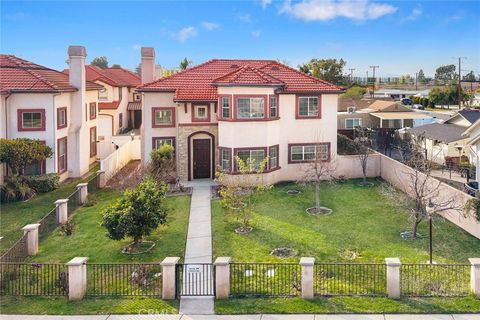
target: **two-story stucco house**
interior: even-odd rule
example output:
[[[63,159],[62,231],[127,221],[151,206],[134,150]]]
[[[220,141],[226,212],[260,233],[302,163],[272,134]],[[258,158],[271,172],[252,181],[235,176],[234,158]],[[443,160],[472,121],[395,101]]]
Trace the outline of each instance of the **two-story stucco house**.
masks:
[[[263,180],[271,183],[284,180],[293,180],[301,178],[300,164],[307,162],[319,152],[327,162],[336,154],[337,114],[337,99],[343,88],[309,76],[273,60],[212,60],[173,75],[153,81],[155,56],[153,48],[142,48],[142,85],[136,89],[143,94],[142,159],[148,162],[150,151],[164,143],[174,145],[176,155],[178,176],[185,180],[214,177],[216,165],[230,173],[235,174],[235,156],[245,159],[252,158],[259,161],[268,156],[269,161]]]
[[[38,139],[43,141],[54,150],[54,155],[45,161],[25,168],[25,174],[40,174],[56,172],[60,175],[61,180],[71,177],[79,177],[87,173],[91,164],[96,161],[97,149],[97,135],[98,91],[104,87],[85,80],[85,63],[86,51],[84,47],[78,46],[70,46],[68,50],[68,61],[71,71],[69,75],[11,55],[0,55],[0,91],[1,97],[0,120],[0,138],[25,138]],[[1,177],[7,174],[6,169],[2,168]]]

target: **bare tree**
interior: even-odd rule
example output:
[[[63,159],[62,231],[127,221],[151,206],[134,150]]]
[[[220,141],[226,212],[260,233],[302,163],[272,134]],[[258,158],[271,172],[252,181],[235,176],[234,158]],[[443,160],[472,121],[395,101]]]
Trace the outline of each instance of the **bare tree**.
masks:
[[[359,184],[363,186],[368,186],[373,185],[367,181],[367,170],[369,157],[372,151],[373,143],[373,136],[375,132],[368,128],[359,127],[355,129],[356,135],[355,141],[357,146],[357,155],[362,168],[363,178],[363,182]]]
[[[330,213],[332,209],[326,208],[321,206],[321,183],[325,181],[334,182],[336,178],[335,176],[336,170],[336,160],[330,153],[328,145],[319,143],[314,145],[299,147],[297,148],[303,148],[301,155],[304,158],[300,160],[307,162],[304,168],[304,175],[302,179],[305,183],[313,182],[315,186],[315,207],[306,209],[309,214],[323,214]],[[295,156],[295,147],[292,147],[292,156]]]

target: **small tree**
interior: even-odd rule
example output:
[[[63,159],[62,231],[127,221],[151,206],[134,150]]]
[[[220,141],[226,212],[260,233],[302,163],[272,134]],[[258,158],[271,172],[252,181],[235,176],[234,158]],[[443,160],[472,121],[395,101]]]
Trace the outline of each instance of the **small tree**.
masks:
[[[304,154],[310,158],[304,160],[309,161],[304,168],[304,172],[303,181],[307,183],[309,182],[313,182],[315,186],[315,207],[306,209],[311,214],[323,214],[330,213],[332,209],[326,208],[321,206],[321,182],[326,181],[333,183],[335,180],[335,171],[336,173],[335,160],[328,153],[328,148],[326,145],[318,144],[317,145],[306,147],[311,149],[312,153]]]
[[[371,149],[373,146],[373,141],[372,136],[374,132],[367,128],[363,128],[359,127],[360,128],[356,128],[356,136],[355,141],[357,145],[357,156],[360,162],[361,168],[362,166],[363,180],[360,185],[364,186],[368,186],[373,184],[367,182],[367,170],[369,157],[372,151]]]
[[[102,68],[102,69],[107,68],[108,68],[108,60],[106,56],[101,56],[93,59],[90,63],[92,65]]]
[[[263,173],[267,166],[269,160],[268,156],[259,162],[252,158],[242,159],[238,156],[235,157],[236,169],[238,174],[234,176],[230,176],[220,170],[216,173],[216,180],[221,185],[220,194],[222,198],[222,203],[225,208],[235,215],[236,219],[240,222],[240,227],[235,230],[239,233],[247,233],[251,231],[250,221],[254,213],[254,206],[260,194],[271,187],[263,183]]]
[[[36,140],[24,138],[19,138],[17,139],[0,139],[0,162],[6,164],[10,169],[13,175],[17,176],[21,174],[26,166],[30,165],[36,162],[45,160],[53,155],[53,152],[51,148],[43,143],[39,140]]]
[[[179,66],[180,70],[185,70],[192,65],[192,61],[190,59],[189,61],[186,57],[180,62]]]
[[[175,178],[175,167],[176,169],[174,154],[174,149],[171,145],[163,144],[159,148],[151,150],[150,157],[150,161],[149,166],[150,174],[158,181],[166,181],[172,183]]]
[[[125,191],[122,197],[114,204],[104,210],[102,226],[106,228],[108,233],[108,237],[114,240],[121,240],[127,237],[133,238],[133,249],[138,250],[139,245],[144,237],[150,235],[158,226],[166,223],[168,210],[165,203],[165,194],[168,188],[163,182],[157,184],[152,177],[147,177],[134,189]]]

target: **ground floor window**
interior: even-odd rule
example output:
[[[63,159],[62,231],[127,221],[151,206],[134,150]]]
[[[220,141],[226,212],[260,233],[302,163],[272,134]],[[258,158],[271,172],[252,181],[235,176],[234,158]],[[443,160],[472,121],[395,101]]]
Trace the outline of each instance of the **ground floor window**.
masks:
[[[278,160],[279,146],[277,145],[275,146],[271,146],[269,149],[269,170],[273,170],[278,168],[279,164]]]
[[[248,149],[236,150],[236,154],[235,155],[239,157],[246,164],[250,163],[250,171],[255,171],[259,170],[260,166],[260,163],[264,160],[266,156],[266,152],[265,148],[261,148],[263,149]]]
[[[90,127],[90,157],[92,157],[96,155],[97,153],[97,138],[96,127],[92,127],[91,129]]]
[[[230,172],[232,168],[231,169],[232,158],[232,154],[231,149],[227,148],[220,148],[220,165],[223,171],[228,172]]]
[[[37,161],[31,164],[24,167],[23,171],[23,175],[29,176],[30,175],[41,175],[46,173],[46,161],[44,160],[42,161]]]
[[[153,149],[157,149],[161,146],[165,144],[169,145],[175,148],[175,137],[154,137],[153,139],[153,143],[152,147]]]
[[[308,144],[289,144],[289,163],[295,163],[308,162],[315,161],[318,157],[320,160],[327,161],[330,159],[330,143],[310,143]]]
[[[58,173],[62,173],[66,171],[67,171],[67,137],[65,137],[57,140],[57,151]]]

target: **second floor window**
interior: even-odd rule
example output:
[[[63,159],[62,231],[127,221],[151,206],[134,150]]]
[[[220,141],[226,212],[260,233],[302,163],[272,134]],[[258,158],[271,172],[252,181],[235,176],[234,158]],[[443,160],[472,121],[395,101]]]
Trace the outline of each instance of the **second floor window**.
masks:
[[[298,117],[318,117],[319,115],[319,104],[318,97],[314,96],[316,97],[298,97]]]
[[[57,108],[57,129],[59,129],[67,127],[67,107]]]
[[[45,110],[41,109],[18,109],[18,131],[45,131]]]
[[[226,96],[225,96],[221,98],[221,112],[222,118],[228,119],[229,117],[230,119],[230,98]]]
[[[57,143],[58,153],[57,157],[58,167],[58,173],[62,173],[66,171],[67,169],[67,137],[63,137],[65,138],[58,139]]]
[[[108,93],[106,88],[105,88],[98,90],[98,100],[99,100],[103,101],[108,100]]]
[[[96,118],[97,110],[97,104],[94,102],[93,102],[89,104],[89,110],[90,120],[94,119]]]
[[[153,108],[153,127],[174,127],[175,125],[175,115],[174,113],[175,109],[173,108]]]
[[[270,96],[270,118],[274,118],[278,117],[278,115],[277,96]]]
[[[265,117],[265,113],[264,104],[265,103],[264,98],[237,98],[236,104],[237,110],[236,118],[241,119],[260,119]]]

